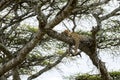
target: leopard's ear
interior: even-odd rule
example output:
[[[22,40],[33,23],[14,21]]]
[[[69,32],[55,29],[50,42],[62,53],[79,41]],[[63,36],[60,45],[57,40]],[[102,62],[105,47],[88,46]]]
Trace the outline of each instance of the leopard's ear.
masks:
[[[68,36],[71,36],[71,33],[73,32],[71,32],[68,30],[66,31]]]
[[[69,31],[67,30],[63,30],[65,31],[61,32],[68,35]]]
[[[69,30],[65,30],[61,33],[67,36],[70,36],[71,32]]]
[[[65,30],[64,33],[69,33],[69,31],[67,30]]]

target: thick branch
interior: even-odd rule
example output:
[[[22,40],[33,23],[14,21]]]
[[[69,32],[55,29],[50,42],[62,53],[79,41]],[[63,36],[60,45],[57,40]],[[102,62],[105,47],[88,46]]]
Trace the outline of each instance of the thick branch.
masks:
[[[103,62],[98,58],[97,53],[98,55],[97,48],[97,44],[96,35],[98,32],[99,30],[100,32],[101,26],[101,21],[102,21],[99,17],[99,16],[101,13],[101,12],[100,10],[97,14],[93,14],[94,18],[96,19],[97,25],[94,29],[94,26],[92,30],[91,33],[92,31],[93,45],[91,51],[92,49],[91,53],[93,54],[90,55],[88,54],[94,65],[100,70],[101,76],[103,80],[112,80],[112,79],[108,72],[107,73],[107,68],[105,66],[104,62]]]
[[[16,55],[18,56],[14,58],[5,64],[0,68],[0,76],[4,74],[4,73],[8,71],[14,67],[18,65],[25,60],[26,55],[32,50],[41,39],[44,34],[40,32],[38,32],[34,38],[27,44],[17,53],[20,55]]]
[[[72,11],[76,6],[78,0],[67,0],[69,1],[67,5],[66,5],[64,9],[63,7],[63,10],[59,12],[58,13],[56,17],[48,24],[46,25],[45,29],[53,29],[51,28],[55,27],[50,25],[55,25],[59,24],[62,20],[66,18],[70,15]]]
[[[1,11],[7,7],[15,1],[13,0],[0,0],[0,11]]]
[[[39,32],[41,31],[37,32],[37,33],[34,38],[21,49],[18,53],[17,57],[14,58],[2,66],[1,65],[0,72],[0,76],[1,76],[6,72],[13,68],[14,67],[15,67],[21,63],[25,60],[27,53],[28,55],[30,51],[35,47],[38,42],[40,42],[45,33],[43,32]],[[48,29],[48,28],[52,28],[62,21],[64,19],[69,16],[72,11],[76,5],[77,1],[78,0],[70,0],[67,6],[62,12],[62,13],[55,17],[55,19],[54,19],[48,23],[45,27]]]
[[[112,79],[108,72],[104,62],[103,62],[98,58],[97,54],[93,54],[89,55],[88,53],[88,55],[92,61],[92,62],[97,68],[100,72],[102,79],[103,80],[112,80]]]
[[[102,76],[102,79],[105,80],[112,80],[109,74],[108,73],[104,63],[99,59],[97,55],[97,51],[93,49],[96,49],[94,45],[94,40],[90,38],[92,37],[86,37],[87,39],[87,41],[81,41],[83,42],[79,44],[79,49],[87,54],[90,58],[95,66],[99,69]],[[49,36],[52,36],[50,37],[55,38],[62,41],[67,43],[70,44],[74,45],[75,44],[73,39],[63,34],[60,34],[55,31],[54,31],[51,30],[47,32]]]
[[[47,33],[49,36],[53,38],[64,42],[68,44],[73,45],[75,44],[73,39],[72,38],[67,36],[63,34],[57,33],[57,32],[52,30],[48,30]],[[92,44],[92,42],[93,42],[91,37],[86,36],[86,40],[81,42],[79,46],[79,49],[86,53],[92,54],[91,53],[91,52],[90,48]]]

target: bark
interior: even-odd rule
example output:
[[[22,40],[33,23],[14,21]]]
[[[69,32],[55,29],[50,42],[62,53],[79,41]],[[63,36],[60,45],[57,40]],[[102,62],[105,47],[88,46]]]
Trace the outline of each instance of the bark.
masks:
[[[105,80],[112,80],[112,78],[108,72],[104,62],[103,62],[98,58],[97,54],[90,54],[92,55],[88,55],[92,61],[92,62],[97,68],[100,72],[101,76],[102,79]]]
[[[0,0],[0,11],[1,11],[7,7],[15,1],[16,0]]]
[[[20,64],[24,61],[27,55],[28,53],[29,55],[29,53],[36,45],[38,43],[42,40],[42,36],[43,37],[45,33],[40,31],[38,31],[33,39],[22,48],[18,53],[17,57],[14,58],[9,61],[3,65],[0,69],[0,76],[1,76],[8,71]],[[69,16],[72,11],[75,7],[77,3],[78,0],[69,0],[67,5],[64,10],[51,21],[47,24],[46,23],[45,29],[49,29],[48,30],[53,28],[54,27],[67,17]]]
[[[53,19],[50,23],[45,26],[45,29],[49,29],[48,30],[53,28],[56,27],[52,25],[56,25],[59,24],[62,20],[70,16],[71,13],[74,8],[75,8],[78,1],[79,0],[68,0],[68,4],[64,7],[66,8],[64,8],[59,12],[58,13],[55,18],[56,19]]]
[[[2,76],[1,75],[0,80],[6,80],[8,79],[4,76]]]
[[[57,32],[53,31],[48,31],[53,28],[63,20],[67,17],[70,16],[70,15],[72,11],[75,7],[77,3],[77,0],[69,0],[68,4],[63,8],[53,20],[46,24],[45,29],[48,29],[45,31],[49,34],[48,35],[59,40],[66,42],[66,43],[74,45],[74,41],[73,39],[62,34],[58,34]],[[26,56],[36,45],[41,40],[45,33],[38,31],[40,32],[37,32],[36,36],[27,44],[19,51],[17,57],[16,57],[12,59],[1,67],[0,70],[0,76],[1,76],[8,71],[14,67],[18,65],[23,62]],[[91,47],[93,47],[92,44],[94,44],[93,40],[90,38],[89,37],[87,41],[83,41],[83,43],[80,43],[79,48],[79,49],[87,54],[90,58],[95,66],[99,69],[100,69],[101,75],[103,79],[104,80],[111,80],[110,75],[108,73],[104,63],[98,58],[97,53],[94,53],[94,48]],[[16,0],[1,0],[0,3],[0,11],[2,11],[4,9]],[[118,8],[114,10],[114,11],[109,14],[102,17],[99,19],[102,21],[109,18],[110,17],[116,14],[120,9],[119,6]],[[109,2],[111,0],[104,0],[102,4]],[[99,4],[92,4],[94,5],[90,5],[92,6],[96,6]],[[4,52],[7,54],[9,52]],[[7,49],[5,50],[7,51]]]
[[[20,77],[18,70],[18,68],[16,67],[12,69],[13,76],[13,80],[21,80]]]
[[[7,79],[5,75],[1,75],[3,76],[0,76],[0,80],[7,80]],[[1,64],[0,66],[1,68]]]
[[[31,80],[39,76],[43,73],[51,69],[61,62],[61,61],[67,54],[67,52],[65,53],[61,56],[59,57],[57,61],[56,61],[52,64],[47,65],[46,67],[34,74],[27,78],[29,79],[26,80]]]
[[[100,70],[101,76],[103,80],[112,80],[112,79],[109,74],[105,65],[104,62],[103,62],[98,58],[97,53],[94,47],[96,47],[94,45],[94,41],[91,37],[87,37],[86,35],[86,39],[88,40],[84,41],[81,41],[83,42],[79,44],[79,49],[86,53],[90,58],[93,64]],[[55,38],[66,43],[73,45],[75,44],[73,39],[63,34],[60,34],[55,31],[50,30],[50,31],[47,32],[49,36],[52,36],[50,37]]]
[[[8,62],[3,65],[0,69],[0,76],[1,76],[8,71],[13,68],[20,64],[22,62],[23,62],[29,52],[35,47],[38,42],[40,42],[40,41],[42,38],[44,34],[45,33],[38,32],[34,38],[27,44],[17,53],[20,55],[16,55],[18,56],[14,58]]]

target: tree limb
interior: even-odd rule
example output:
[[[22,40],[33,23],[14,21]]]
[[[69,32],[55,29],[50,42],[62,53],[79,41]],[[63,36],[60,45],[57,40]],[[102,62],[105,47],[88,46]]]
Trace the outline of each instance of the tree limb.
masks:
[[[40,42],[45,33],[43,32],[38,31],[32,40],[28,43],[19,51],[17,56],[11,60],[7,62],[7,63],[2,66],[1,65],[0,72],[0,76],[1,76],[5,73],[11,69],[15,67],[24,61],[27,55],[27,53],[28,55],[30,51],[35,47],[38,42]],[[70,0],[68,5],[66,7],[62,12],[63,13],[61,13],[57,16],[45,26],[48,30],[48,28],[53,28],[54,27],[67,17],[68,17],[76,5],[77,4],[77,0]]]
[[[109,74],[108,73],[106,68],[104,62],[101,61],[98,57],[96,49],[94,45],[94,41],[95,40],[91,39],[91,37],[85,37],[88,39],[85,41],[81,41],[83,42],[79,44],[79,49],[87,54],[92,61],[95,66],[99,69],[103,80],[112,80]],[[60,40],[66,43],[74,45],[75,44],[73,39],[63,34],[58,33],[55,31],[50,30],[46,32],[48,33],[47,34],[53,38]]]
[[[34,74],[27,78],[29,79],[26,80],[31,80],[39,76],[43,73],[49,70],[54,67],[61,62],[61,61],[67,54],[67,52],[66,52],[61,56],[59,57],[57,61],[56,61],[52,64],[47,65],[47,66],[38,72]]]
[[[60,23],[63,19],[67,18],[71,13],[71,12],[76,6],[78,0],[68,0],[68,4],[66,5],[65,6],[65,7],[62,11],[58,12],[58,14],[50,23],[45,26],[45,29],[52,29],[54,26],[51,25],[56,25]]]
[[[117,14],[118,11],[120,11],[120,6],[108,14],[104,16],[100,17],[100,18],[102,21],[107,19]]]
[[[1,11],[7,7],[16,0],[0,0],[0,11]]]
[[[10,51],[1,43],[0,44],[0,49],[5,55],[6,53],[6,55],[9,59],[12,58],[12,55]]]
[[[76,6],[79,8],[75,8],[72,12],[72,14],[76,13],[81,14],[83,14],[87,13],[88,10],[93,9],[96,7],[100,6],[101,5],[106,4],[111,0],[104,0],[100,2],[96,2],[88,5],[83,5],[81,4],[80,6]],[[80,13],[78,13],[78,12],[79,12]],[[89,14],[89,13],[88,12],[88,14]]]

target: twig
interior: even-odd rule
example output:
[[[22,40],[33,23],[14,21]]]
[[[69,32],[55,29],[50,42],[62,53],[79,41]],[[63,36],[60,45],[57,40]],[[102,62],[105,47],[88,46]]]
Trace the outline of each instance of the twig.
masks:
[[[66,52],[61,56],[60,56],[56,62],[52,64],[47,65],[47,66],[38,72],[34,74],[27,78],[29,79],[26,80],[31,80],[39,76],[43,73],[49,70],[61,62],[61,61],[67,54],[67,52]]]

